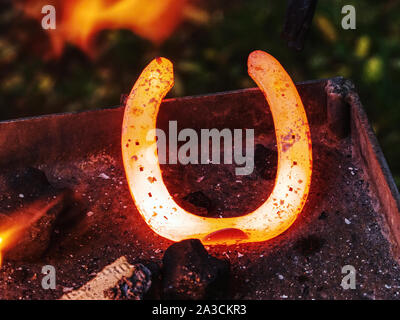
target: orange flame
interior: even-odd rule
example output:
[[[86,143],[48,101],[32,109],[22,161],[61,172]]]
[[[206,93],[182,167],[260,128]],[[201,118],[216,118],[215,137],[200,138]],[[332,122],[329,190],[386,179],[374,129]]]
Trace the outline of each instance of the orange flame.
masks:
[[[24,228],[25,227],[19,228],[21,227],[11,226],[8,222],[7,224],[2,226],[2,230],[4,230],[0,232],[0,268],[1,268],[3,260],[3,255],[4,251],[8,250],[8,248],[14,244],[16,240],[17,236]],[[6,227],[5,229],[3,228]]]
[[[78,46],[86,52],[92,55],[91,40],[95,34],[104,29],[128,29],[140,36],[158,44],[162,42],[168,38],[180,21],[187,0],[69,0],[26,0],[21,8],[27,15],[41,21],[45,15],[40,12],[44,5],[53,5],[56,10],[56,30],[51,29],[47,30],[50,36],[53,48],[53,53],[57,56],[61,54],[66,42],[69,42]]]
[[[42,201],[37,201],[39,202],[34,203],[27,208],[15,213],[10,217],[5,215],[0,214],[2,218],[0,226],[0,268],[2,265],[3,253],[11,249],[16,245],[23,234],[27,232],[28,228],[38,221],[50,208],[53,205],[50,203],[43,205]]]
[[[2,265],[2,246],[3,240],[2,236],[0,236],[0,268]]]
[[[10,238],[11,240],[13,236],[17,234],[17,230],[14,228],[9,228],[9,229],[5,231],[0,234],[0,268],[1,268],[3,260],[3,251],[4,251],[8,248],[10,241],[11,243]]]
[[[255,51],[249,56],[248,63],[249,74],[261,89],[269,103],[274,121],[278,151],[278,165],[274,189],[267,200],[256,210],[240,217],[228,218],[210,218],[197,216],[184,210],[174,201],[163,182],[161,170],[157,158],[157,145],[155,131],[157,116],[161,102],[173,85],[173,66],[169,60],[162,58],[155,59],[146,67],[135,84],[127,101],[122,130],[122,151],[124,166],[131,194],[140,213],[146,222],[157,234],[174,241],[178,241],[190,238],[197,238],[207,244],[228,244],[244,242],[255,242],[268,240],[280,234],[290,227],[302,210],[307,199],[311,182],[312,166],[312,149],[308,122],[302,102],[295,86],[289,76],[277,60],[265,52]]]

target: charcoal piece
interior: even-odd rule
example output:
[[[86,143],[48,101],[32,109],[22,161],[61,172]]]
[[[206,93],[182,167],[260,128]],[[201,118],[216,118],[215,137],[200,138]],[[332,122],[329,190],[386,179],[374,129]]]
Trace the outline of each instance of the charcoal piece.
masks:
[[[6,248],[5,259],[15,261],[31,261],[39,259],[45,252],[48,248],[57,216],[63,211],[64,207],[65,193],[60,193],[53,199],[49,201],[47,198],[38,200],[32,204],[24,208],[23,216],[27,217],[22,219],[22,224],[19,220],[19,218],[13,219],[17,224],[22,225],[27,221],[30,222],[15,234],[16,241],[12,243],[10,247]],[[36,219],[31,220],[29,219],[38,213],[41,216]]]
[[[33,261],[39,259],[45,252],[49,246],[56,220],[60,213],[64,211],[67,206],[68,200],[70,196],[70,191],[66,189],[57,189],[51,186],[43,172],[34,168],[28,168],[21,170],[17,170],[11,173],[0,174],[0,191],[3,196],[0,207],[2,213],[0,217],[0,236],[5,235],[2,245],[5,259],[15,261]]]
[[[144,296],[149,290],[152,284],[152,274],[150,270],[144,265],[139,263],[134,265],[133,275],[129,277],[124,277],[119,281],[115,287],[108,290],[105,294],[107,297],[113,300],[143,300]]]
[[[200,241],[196,239],[189,239],[171,245],[166,251],[163,258],[162,276],[163,294],[163,299],[186,300],[215,299],[227,298],[226,294],[230,270],[230,265],[228,261],[218,259],[209,255]]]
[[[317,3],[317,0],[289,0],[285,17],[284,25],[282,33],[282,37],[287,41],[289,47],[294,48],[297,50],[302,50],[304,46],[305,39],[311,26]]]
[[[142,262],[142,263],[151,273],[151,286],[145,294],[144,293],[143,299],[146,300],[160,300],[162,296],[162,289],[161,268],[159,264],[155,262],[151,261]]]

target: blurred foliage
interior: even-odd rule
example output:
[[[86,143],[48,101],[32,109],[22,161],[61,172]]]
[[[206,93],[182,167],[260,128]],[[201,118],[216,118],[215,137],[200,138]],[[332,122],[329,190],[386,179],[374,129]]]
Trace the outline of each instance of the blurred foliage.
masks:
[[[96,36],[97,55],[92,60],[74,46],[68,46],[60,59],[43,60],[50,47],[48,38],[37,21],[27,19],[10,5],[2,4],[0,15],[0,119],[6,119],[58,112],[84,110],[119,104],[121,93],[128,93],[140,71],[153,57],[161,55],[169,58],[175,63],[176,84],[170,96],[193,95],[255,86],[247,74],[246,61],[248,54],[255,49],[266,50],[279,59],[295,81],[332,77],[340,75],[352,79],[355,83],[397,182],[400,185],[400,131],[400,91],[398,87],[400,80],[400,3],[396,0],[379,1],[319,0],[312,28],[303,51],[299,53],[288,48],[280,36],[286,5],[285,1],[259,0],[221,0],[217,1],[197,1],[197,8],[188,12],[186,19],[171,37],[159,48],[126,30],[105,30]],[[357,14],[357,30],[343,30],[341,26],[341,8],[348,4],[355,5]]]

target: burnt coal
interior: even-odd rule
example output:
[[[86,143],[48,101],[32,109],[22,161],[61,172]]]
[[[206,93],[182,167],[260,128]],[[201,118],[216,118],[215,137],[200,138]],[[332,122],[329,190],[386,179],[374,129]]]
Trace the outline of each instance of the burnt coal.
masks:
[[[146,261],[148,262],[142,262],[142,263],[151,273],[151,286],[148,291],[147,291],[143,297],[144,300],[160,300],[162,296],[162,285],[161,268],[159,264],[155,262],[151,261]]]
[[[144,296],[149,290],[152,284],[152,273],[147,267],[142,264],[134,264],[135,269],[131,277],[123,277],[114,288],[110,289],[105,293],[107,297],[113,300],[143,300]]]
[[[57,189],[51,186],[43,172],[34,168],[21,169],[9,174],[0,174],[0,190],[1,194],[0,199],[0,232],[13,229],[12,236],[8,240],[4,255],[6,260],[23,261],[31,261],[36,260],[44,254],[49,245],[57,218],[66,207],[70,193],[68,189]]]
[[[17,235],[17,241],[10,248],[6,249],[5,256],[6,260],[21,261],[31,261],[39,259],[45,252],[49,246],[54,224],[58,215],[63,209],[64,194],[59,194],[56,198],[49,203],[39,200],[29,207],[25,208],[27,214],[28,213],[41,212],[41,217],[33,223],[22,230],[20,234]]]
[[[196,239],[189,239],[171,245],[166,251],[163,258],[162,278],[163,294],[163,299],[186,300],[215,299],[226,298],[227,287],[230,271],[230,265],[228,261],[218,259],[209,255],[200,241]]]

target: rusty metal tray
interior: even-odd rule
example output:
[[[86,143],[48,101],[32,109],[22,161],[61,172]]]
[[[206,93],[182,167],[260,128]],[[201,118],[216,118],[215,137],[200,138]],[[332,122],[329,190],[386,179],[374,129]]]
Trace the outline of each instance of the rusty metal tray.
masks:
[[[312,134],[314,166],[310,196],[301,216],[289,230],[269,242],[228,246],[206,247],[210,253],[231,262],[232,274],[228,299],[398,299],[400,295],[400,273],[398,261],[400,250],[400,198],[385,160],[357,94],[343,79],[311,81],[297,85],[308,115]],[[58,230],[45,254],[34,261],[6,261],[0,271],[0,299],[55,299],[60,297],[67,288],[78,288],[95,276],[101,269],[124,254],[131,262],[161,263],[163,253],[171,242],[156,235],[148,228],[138,213],[130,196],[123,170],[120,151],[120,134],[124,107],[118,107],[85,112],[62,114],[0,122],[0,169],[10,173],[19,168],[34,167],[43,171],[53,186],[72,190],[75,207],[79,209],[79,217]],[[165,100],[159,113],[158,127],[166,129],[168,120],[177,120],[180,127],[203,128],[255,128],[257,143],[274,150],[274,129],[270,113],[262,94],[257,88],[209,95]],[[171,193],[182,206],[195,211],[183,198],[189,193],[200,190],[209,195],[213,195],[217,213],[228,216],[253,209],[268,195],[274,181],[254,174],[238,183],[229,173],[230,168],[224,166],[188,167],[163,165],[163,171],[165,182]],[[46,264],[54,265],[57,271],[57,289],[44,291],[41,286],[41,267]],[[343,290],[341,283],[344,276],[341,268],[346,265],[353,265],[356,271],[356,289]],[[332,82],[336,87],[337,91],[329,89]],[[206,177],[197,183],[199,175]]]

